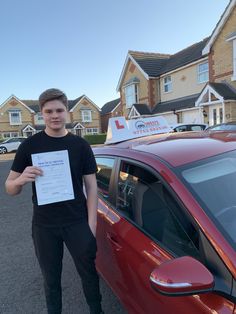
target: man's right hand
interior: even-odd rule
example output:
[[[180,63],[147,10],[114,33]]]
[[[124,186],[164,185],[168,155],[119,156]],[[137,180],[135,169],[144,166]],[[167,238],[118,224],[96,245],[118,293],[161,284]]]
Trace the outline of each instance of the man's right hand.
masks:
[[[41,168],[34,166],[29,166],[25,168],[25,170],[14,180],[17,180],[17,183],[22,186],[27,183],[30,182],[34,182],[37,176],[42,176],[43,174],[43,172]]]
[[[13,195],[19,194],[21,192],[22,188],[26,183],[33,182],[35,181],[37,176],[41,176],[43,175],[43,171],[38,167],[32,166],[27,166],[22,173],[16,172],[11,170],[7,179],[5,183],[6,191],[8,194]]]

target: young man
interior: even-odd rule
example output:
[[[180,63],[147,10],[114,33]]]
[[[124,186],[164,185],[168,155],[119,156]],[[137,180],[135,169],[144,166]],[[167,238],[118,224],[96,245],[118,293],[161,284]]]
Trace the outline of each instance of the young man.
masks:
[[[62,310],[61,280],[63,249],[65,243],[74,261],[77,270],[81,278],[83,289],[91,314],[103,313],[101,307],[101,297],[99,289],[99,279],[95,267],[96,247],[97,199],[97,189],[95,173],[97,169],[96,164],[91,148],[85,140],[68,132],[65,127],[68,103],[66,95],[58,89],[48,89],[39,96],[39,103],[46,127],[44,131],[40,132],[25,140],[17,151],[11,170],[5,184],[7,193],[13,195],[19,194],[25,184],[32,181],[33,201],[33,207],[32,234],[35,251],[43,276],[48,314],[59,314]],[[41,206],[36,193],[35,180],[44,175],[42,168],[32,165],[32,154],[49,153],[62,151],[68,154],[70,171],[66,175],[72,183],[72,195],[68,200],[47,201]],[[86,198],[83,192],[83,181],[85,186]],[[47,195],[51,196],[50,191],[46,191]]]

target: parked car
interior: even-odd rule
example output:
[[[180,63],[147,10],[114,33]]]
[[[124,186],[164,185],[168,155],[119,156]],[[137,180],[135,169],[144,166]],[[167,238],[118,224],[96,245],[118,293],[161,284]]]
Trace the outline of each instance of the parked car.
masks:
[[[97,245],[97,268],[101,275],[118,297],[129,314],[153,314],[188,313],[195,314],[218,313],[231,314],[235,313],[236,297],[236,187],[236,137],[230,133],[222,133],[191,132],[187,133],[173,133],[149,136],[93,148],[98,168],[97,177],[99,201],[98,208]]]
[[[208,125],[206,124],[194,124],[196,123],[189,124],[179,123],[177,124],[171,125],[171,129],[172,128],[174,132],[178,132],[193,131],[199,131],[204,130],[206,129]]]
[[[218,124],[211,126],[207,128],[206,127],[206,131],[236,131],[236,121],[232,121],[234,122],[230,122]]]
[[[5,140],[1,143],[0,144],[0,154],[4,154],[10,152],[16,151],[20,145],[25,139],[25,137],[12,137],[14,138],[9,138]]]

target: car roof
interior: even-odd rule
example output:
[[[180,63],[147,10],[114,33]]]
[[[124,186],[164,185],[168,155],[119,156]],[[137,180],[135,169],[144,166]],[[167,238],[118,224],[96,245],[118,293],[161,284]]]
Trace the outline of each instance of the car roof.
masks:
[[[191,125],[208,125],[204,123],[173,123],[175,124],[170,124],[171,127],[182,126],[189,125],[193,126]]]
[[[168,163],[174,167],[180,166],[192,162],[233,150],[236,150],[236,133],[227,132],[215,133],[197,132],[191,131],[191,132],[159,134],[130,140],[110,145],[105,145],[94,149],[94,153],[122,156],[122,150],[126,152],[125,154],[127,157],[127,151],[140,152],[144,154],[152,154]]]
[[[232,126],[236,125],[236,121],[230,121],[232,122],[228,122],[216,124],[208,127],[207,130],[217,128],[215,127],[224,126],[228,126],[232,125]]]
[[[181,126],[205,126],[207,127],[208,125],[204,123],[177,123],[173,124],[170,124],[171,129],[172,128],[175,128]]]

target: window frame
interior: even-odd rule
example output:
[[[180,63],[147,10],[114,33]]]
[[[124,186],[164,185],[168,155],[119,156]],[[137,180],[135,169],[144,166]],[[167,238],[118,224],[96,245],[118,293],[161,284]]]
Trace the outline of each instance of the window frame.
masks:
[[[19,132],[3,132],[2,135],[3,138],[6,139],[14,137],[19,137]]]
[[[38,121],[44,121],[44,120],[43,116],[41,112],[38,112],[36,115]]]
[[[103,197],[105,196],[100,192],[98,187],[98,195],[100,195],[103,201],[104,201],[110,205],[108,206],[112,206],[112,208],[115,204],[115,196],[113,192],[115,188],[115,179],[116,175],[115,175],[117,167],[118,158],[115,156],[106,155],[102,154],[103,155],[95,154],[95,159],[97,164],[97,159],[101,158],[106,159],[112,159],[114,160],[114,164],[112,169],[111,174],[108,191],[109,191],[110,197]],[[96,179],[97,181],[97,177],[96,175]]]
[[[86,134],[90,135],[94,135],[99,133],[99,129],[96,127],[92,127],[90,128],[86,128]]]
[[[149,233],[145,230],[133,220],[131,219],[121,211],[118,210],[118,188],[119,174],[122,161],[123,162],[129,163],[135,166],[140,167],[151,173],[153,175],[160,181],[171,197],[175,201],[181,212],[195,228],[197,230],[200,232],[198,224],[194,220],[187,210],[178,196],[171,188],[163,179],[160,174],[156,170],[145,164],[140,161],[129,158],[124,157],[120,157],[117,159],[116,170],[114,174],[114,179],[113,183],[115,184],[112,190],[115,202],[113,203],[114,209],[117,213],[136,227],[149,238],[151,239],[161,247],[175,257],[179,256],[163,243],[159,241]],[[183,230],[188,234],[185,229],[185,227],[181,224]],[[192,242],[194,243],[191,237]]]
[[[126,86],[125,85],[124,90],[125,96],[126,108],[129,109],[133,106],[132,105],[139,102],[138,93],[139,95],[138,84],[130,84]]]
[[[92,113],[91,109],[83,109],[82,111],[81,109],[82,122],[92,122]]]
[[[164,77],[163,80],[163,87],[164,93],[168,93],[173,91],[173,86],[172,79],[171,75],[168,75]]]
[[[20,110],[12,110],[8,112],[9,114],[9,121],[10,125],[21,125],[22,123],[22,115]],[[18,118],[18,121],[16,122],[12,121],[14,120],[13,117],[14,114],[17,114]]]
[[[204,62],[203,62],[199,64],[198,63],[197,70],[197,78],[198,84],[200,84],[205,83],[209,81],[209,65],[208,61]],[[207,63],[207,70],[205,69],[202,70],[200,69],[202,65],[203,66],[206,65]]]
[[[234,38],[233,41],[232,46],[233,44],[233,75],[231,79],[232,81],[236,81],[236,38]]]

